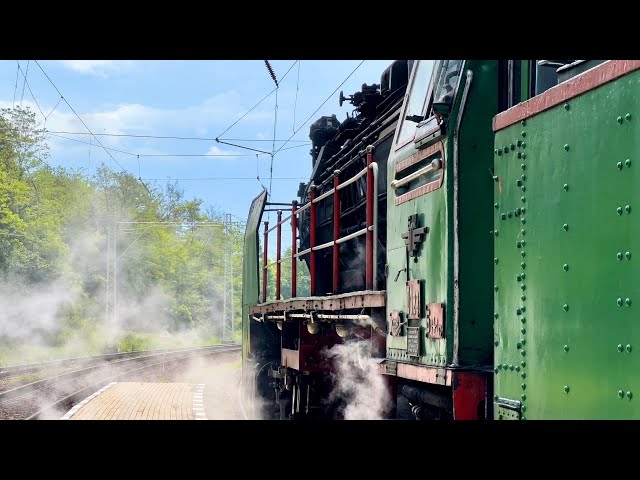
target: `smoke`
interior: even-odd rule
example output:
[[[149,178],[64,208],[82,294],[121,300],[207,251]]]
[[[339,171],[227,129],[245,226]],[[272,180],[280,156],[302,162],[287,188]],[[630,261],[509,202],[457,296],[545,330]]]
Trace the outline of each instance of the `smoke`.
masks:
[[[333,361],[335,371],[333,375],[334,386],[328,400],[342,404],[342,414],[345,420],[382,420],[392,407],[392,400],[383,376],[375,373],[369,367],[369,361],[371,357],[371,347],[369,341],[353,340],[342,344],[336,345],[325,351],[325,356]]]
[[[349,252],[341,253],[341,260],[347,258],[343,271],[348,273],[344,277],[342,289],[347,291],[364,289],[366,257],[366,249],[363,242],[358,239],[358,240],[346,243],[347,245],[352,244],[348,248],[352,249]]]

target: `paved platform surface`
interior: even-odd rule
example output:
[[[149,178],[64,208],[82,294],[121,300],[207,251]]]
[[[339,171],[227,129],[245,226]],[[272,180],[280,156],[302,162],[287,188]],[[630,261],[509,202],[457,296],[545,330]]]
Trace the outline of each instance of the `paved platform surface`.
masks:
[[[64,415],[61,419],[80,420],[206,420],[203,399],[204,384],[174,383],[116,382],[106,386],[75,406]]]

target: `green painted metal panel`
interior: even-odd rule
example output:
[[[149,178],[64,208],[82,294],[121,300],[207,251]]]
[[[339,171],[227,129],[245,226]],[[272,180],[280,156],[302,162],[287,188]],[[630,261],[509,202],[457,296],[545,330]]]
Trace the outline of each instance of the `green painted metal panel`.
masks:
[[[528,419],[617,419],[640,418],[640,405],[634,395],[640,394],[637,372],[640,365],[636,308],[640,299],[640,265],[636,263],[634,247],[640,239],[640,222],[634,221],[640,181],[636,171],[640,164],[640,73],[636,72],[599,87],[569,101],[497,133],[495,137],[495,149],[502,149],[495,156],[496,171],[494,223],[499,235],[495,238],[495,286],[495,343],[495,395],[524,402],[523,416]],[[518,207],[526,210],[515,216]]]
[[[242,300],[242,332],[243,360],[247,358],[249,343],[249,307],[259,304],[260,286],[258,264],[258,230],[266,199],[266,190],[263,190],[253,201],[248,216],[245,232],[245,236],[243,249]]]
[[[492,273],[493,244],[491,235],[492,217],[491,207],[482,205],[481,198],[491,198],[491,178],[493,133],[490,127],[490,120],[497,111],[497,61],[467,61],[462,72],[471,70],[474,75],[470,88],[460,129],[459,147],[460,163],[460,212],[466,212],[459,217],[460,276],[459,361],[460,365],[490,365],[492,361],[492,324],[490,316],[493,302]],[[407,266],[406,248],[401,234],[406,232],[408,216],[418,214],[419,226],[429,228],[416,263],[410,258],[409,279],[424,279],[424,304],[445,303],[445,339],[432,339],[427,337],[428,325],[425,309],[420,321],[421,355],[417,360],[407,356],[406,328],[400,337],[387,336],[387,357],[393,360],[438,366],[448,365],[452,363],[454,346],[453,301],[454,296],[453,261],[453,137],[452,132],[457,119],[466,78],[463,73],[450,117],[447,136],[442,139],[444,147],[444,182],[440,188],[402,204],[394,205],[395,192],[389,187],[387,214],[387,312],[407,311],[406,274],[400,271]],[[418,151],[411,147],[406,147],[388,161],[388,182],[394,181],[396,164]]]

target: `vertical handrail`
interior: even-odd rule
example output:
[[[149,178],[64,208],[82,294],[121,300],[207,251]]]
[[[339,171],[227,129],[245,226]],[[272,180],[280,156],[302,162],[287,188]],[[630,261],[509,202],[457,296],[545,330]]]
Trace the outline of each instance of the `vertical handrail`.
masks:
[[[291,219],[292,233],[292,247],[291,270],[291,286],[292,290],[291,295],[294,299],[297,295],[297,256],[296,258],[297,251],[297,201],[294,200],[292,203],[292,215]]]
[[[334,294],[339,292],[339,249],[340,247],[337,241],[340,235],[340,193],[338,189],[340,182],[339,178],[340,170],[334,170],[334,190],[333,219],[334,223],[333,228],[333,238],[334,242],[333,247],[333,290]]]
[[[316,246],[316,210],[317,206],[314,201],[316,197],[316,186],[311,183],[310,190],[310,246],[311,249],[310,254],[310,293],[313,297],[316,293],[316,255],[313,248]]]
[[[366,215],[366,226],[367,228],[365,246],[366,244],[366,288],[371,291],[374,287],[373,268],[373,243],[374,237],[373,233],[374,223],[374,202],[378,199],[374,199],[374,176],[372,168],[370,167],[373,161],[373,146],[366,147],[367,163],[367,174]]]
[[[277,210],[277,239],[276,268],[276,293],[275,291],[276,300],[280,300],[281,286],[281,230],[282,210]]]
[[[269,222],[264,220],[264,239],[263,244],[264,242],[263,265],[263,277],[262,275],[263,280],[262,291],[263,302],[267,302],[267,276],[268,258],[267,254],[268,250],[267,251],[268,245],[268,226]]]

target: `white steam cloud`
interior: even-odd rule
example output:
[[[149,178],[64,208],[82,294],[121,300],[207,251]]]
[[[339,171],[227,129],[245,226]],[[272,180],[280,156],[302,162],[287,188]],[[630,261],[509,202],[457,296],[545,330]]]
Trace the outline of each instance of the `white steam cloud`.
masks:
[[[392,407],[392,400],[383,376],[372,371],[369,367],[371,356],[370,342],[357,340],[334,346],[325,352],[326,357],[333,360],[335,371],[333,380],[335,385],[329,397],[330,402],[336,401],[343,404],[343,415],[345,420],[381,420]]]

